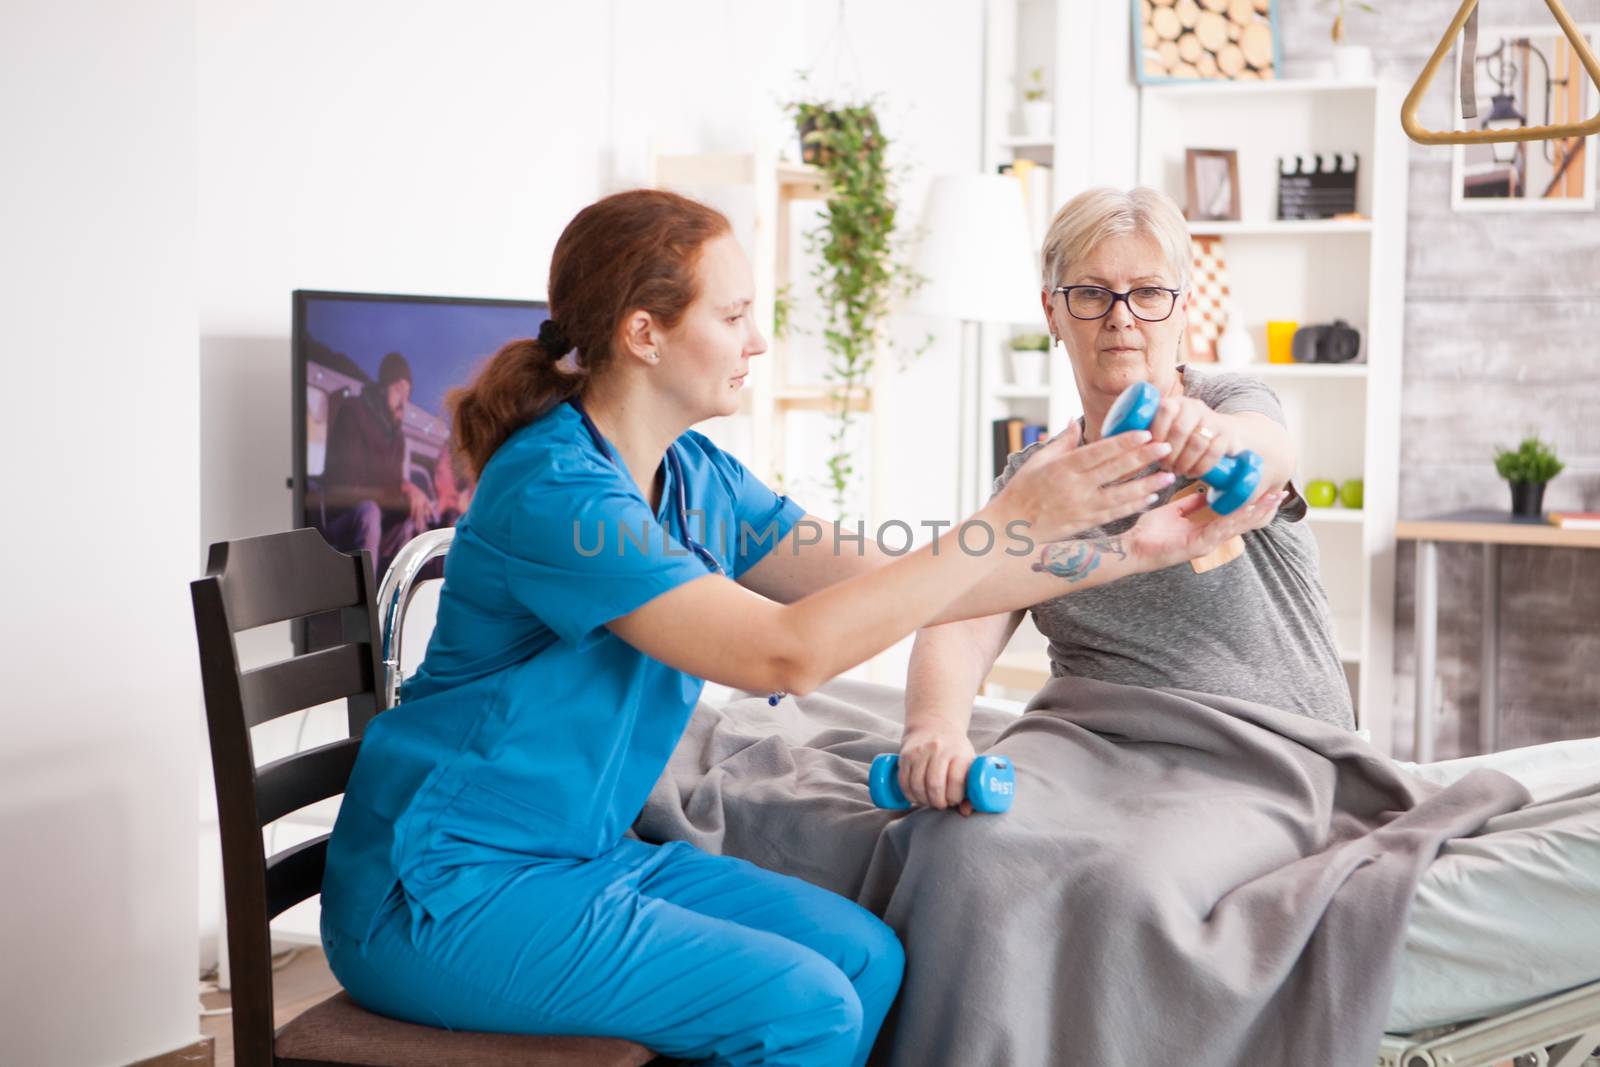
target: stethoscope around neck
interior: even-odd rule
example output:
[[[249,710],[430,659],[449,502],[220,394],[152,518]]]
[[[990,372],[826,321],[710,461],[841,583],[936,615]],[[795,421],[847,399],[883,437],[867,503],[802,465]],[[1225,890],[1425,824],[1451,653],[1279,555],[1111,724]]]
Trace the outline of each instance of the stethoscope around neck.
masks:
[[[683,542],[707,567],[710,573],[722,575],[726,572],[712,553],[692,538],[688,521],[686,482],[675,444],[669,444],[665,456],[674,485],[677,523]],[[568,402],[579,415],[597,450],[616,467],[620,465],[595,424],[582,405],[579,398],[573,397]],[[785,694],[781,691],[770,693],[767,699],[770,706],[776,706]]]

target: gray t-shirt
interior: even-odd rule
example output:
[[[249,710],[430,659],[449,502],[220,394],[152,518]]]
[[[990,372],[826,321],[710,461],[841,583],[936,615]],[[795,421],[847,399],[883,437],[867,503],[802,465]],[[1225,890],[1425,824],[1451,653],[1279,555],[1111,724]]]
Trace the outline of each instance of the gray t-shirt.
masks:
[[[1204,573],[1196,573],[1188,562],[1054,598],[1031,608],[1036,626],[1048,638],[1052,673],[1148,687],[1175,687],[1254,701],[1353,729],[1354,715],[1348,684],[1338,654],[1327,597],[1319,577],[1317,543],[1302,521],[1307,505],[1292,494],[1269,525],[1244,535],[1244,555]],[[1203,374],[1184,367],[1184,392],[1222,413],[1258,412],[1284,423],[1282,408],[1272,391],[1253,377],[1226,373]],[[1010,455],[1005,471],[995,482],[996,493],[1041,444]],[[1127,530],[1137,518],[1129,517],[1077,535],[1082,538],[1114,536]],[[1181,478],[1159,495],[1158,507],[1192,480]]]

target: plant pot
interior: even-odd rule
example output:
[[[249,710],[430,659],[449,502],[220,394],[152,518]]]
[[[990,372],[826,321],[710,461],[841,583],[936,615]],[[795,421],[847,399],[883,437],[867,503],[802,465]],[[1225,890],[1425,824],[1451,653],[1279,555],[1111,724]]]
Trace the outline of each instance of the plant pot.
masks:
[[[1036,350],[1011,350],[1012,383],[1018,387],[1031,388],[1038,388],[1044,385],[1048,357],[1048,353]]]
[[[1022,116],[1025,136],[1038,140],[1047,140],[1051,139],[1052,111],[1051,103],[1047,100],[1025,100],[1022,104]]]
[[[1341,81],[1368,81],[1374,77],[1374,65],[1372,51],[1368,46],[1337,44],[1332,49],[1335,77]]]
[[[808,135],[816,131],[818,123],[815,115],[805,118],[796,125],[800,143],[800,155],[802,163],[821,166],[827,162],[827,154],[823,145],[807,140]]]
[[[1542,499],[1546,484],[1542,482],[1511,482],[1512,508],[1512,515],[1536,517],[1542,515]]]

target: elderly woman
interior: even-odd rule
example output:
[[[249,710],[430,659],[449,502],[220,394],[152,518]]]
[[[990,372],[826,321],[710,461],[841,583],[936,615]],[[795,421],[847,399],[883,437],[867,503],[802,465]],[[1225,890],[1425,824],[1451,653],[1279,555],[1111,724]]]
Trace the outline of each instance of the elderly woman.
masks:
[[[1242,553],[1223,567],[1177,564],[1038,603],[1031,608],[1037,627],[1048,637],[1052,673],[1148,687],[1169,686],[1247,699],[1352,728],[1352,702],[1333,636],[1327,598],[1319,580],[1315,541],[1302,522],[1307,505],[1290,489],[1272,522],[1242,535]],[[1167,195],[1145,187],[1126,192],[1101,187],[1075,197],[1056,214],[1043,246],[1041,300],[1051,336],[1066,349],[1085,411],[1080,430],[1084,443],[1096,441],[1106,412],[1126,386],[1144,380],[1158,387],[1164,398],[1150,431],[1173,449],[1162,465],[1178,476],[1152,506],[1166,504],[1225,455],[1252,449],[1264,459],[1264,484],[1287,485],[1297,457],[1276,396],[1258,380],[1230,373],[1202,373],[1178,362],[1189,302],[1190,238],[1180,211]],[[976,692],[1024,615],[1020,610],[923,629],[918,635],[909,667],[901,782],[912,802],[940,807],[962,803],[966,773],[975,753],[966,733]],[[1070,583],[1124,553],[1132,516],[1083,533],[1057,553],[1057,572]],[[1041,447],[1037,444],[1011,457],[994,490],[998,492]]]

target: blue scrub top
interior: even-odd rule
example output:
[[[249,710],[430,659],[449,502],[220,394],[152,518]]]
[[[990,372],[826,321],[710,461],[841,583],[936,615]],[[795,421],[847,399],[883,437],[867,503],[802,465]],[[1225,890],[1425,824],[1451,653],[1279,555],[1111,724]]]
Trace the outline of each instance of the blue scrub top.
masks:
[[[532,858],[587,859],[611,849],[633,822],[681,735],[705,683],[633,649],[604,626],[661,594],[709,573],[706,565],[682,543],[671,464],[655,514],[627,471],[598,451],[575,408],[565,403],[509,437],[488,462],[447,556],[436,624],[420,669],[404,686],[402,702],[369,724],[330,843],[323,892],[324,917],[346,933],[362,939],[396,879],[414,903],[439,919],[464,905],[512,866]],[[804,513],[702,435],[689,430],[674,443],[687,489],[690,535],[710,550],[735,580],[770,551]]]

